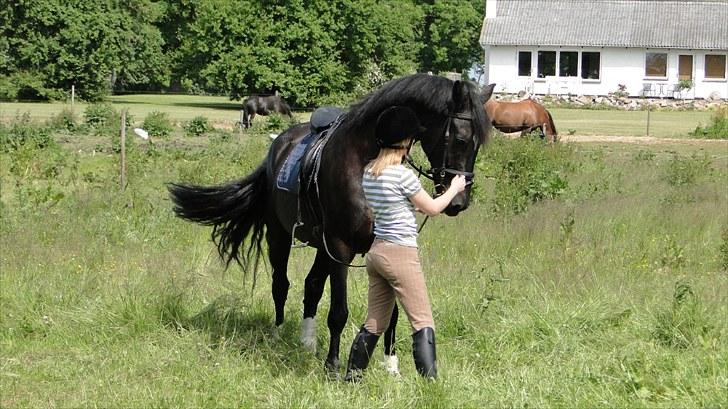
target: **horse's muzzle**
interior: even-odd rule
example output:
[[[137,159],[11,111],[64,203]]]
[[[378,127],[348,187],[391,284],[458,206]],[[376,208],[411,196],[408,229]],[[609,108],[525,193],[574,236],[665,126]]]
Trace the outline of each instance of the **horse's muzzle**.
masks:
[[[467,187],[466,190],[456,195],[444,211],[445,214],[449,216],[457,216],[461,212],[467,209],[469,205],[469,190]]]

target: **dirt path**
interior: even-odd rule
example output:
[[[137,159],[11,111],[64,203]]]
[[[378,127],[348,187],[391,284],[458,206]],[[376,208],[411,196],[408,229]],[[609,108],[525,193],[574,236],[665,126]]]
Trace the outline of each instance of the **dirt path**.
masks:
[[[664,138],[652,137],[620,136],[574,135],[560,135],[560,141],[567,142],[576,142],[580,143],[585,142],[627,143],[632,144],[643,144],[647,145],[666,144],[699,145],[709,145],[718,146],[723,145],[728,148],[728,140],[702,139]]]

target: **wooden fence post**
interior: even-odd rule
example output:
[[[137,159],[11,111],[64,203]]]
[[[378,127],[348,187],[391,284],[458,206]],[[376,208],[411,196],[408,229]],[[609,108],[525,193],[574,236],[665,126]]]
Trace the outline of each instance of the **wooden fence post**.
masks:
[[[121,167],[120,172],[120,186],[122,191],[124,191],[126,187],[127,183],[126,176],[126,123],[126,109],[122,109],[121,112],[120,139],[120,163]]]
[[[647,123],[646,136],[650,137],[650,111],[651,111],[649,103],[647,105]]]

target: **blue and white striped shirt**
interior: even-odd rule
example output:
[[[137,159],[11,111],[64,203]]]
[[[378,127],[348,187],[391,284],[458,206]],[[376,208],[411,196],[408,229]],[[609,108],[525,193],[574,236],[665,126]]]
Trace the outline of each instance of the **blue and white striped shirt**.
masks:
[[[385,168],[377,178],[370,172],[365,170],[362,184],[366,199],[374,215],[374,233],[377,238],[389,241],[398,244],[411,247],[417,247],[417,228],[414,205],[408,200],[422,189],[420,181],[411,170],[402,165],[395,165]]]

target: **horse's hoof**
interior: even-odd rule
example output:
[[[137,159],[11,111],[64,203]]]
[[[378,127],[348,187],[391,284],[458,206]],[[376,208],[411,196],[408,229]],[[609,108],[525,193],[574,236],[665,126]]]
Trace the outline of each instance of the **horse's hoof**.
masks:
[[[277,341],[281,339],[280,330],[281,326],[279,325],[275,325],[271,330],[271,338]]]
[[[387,372],[391,375],[396,377],[400,377],[399,365],[399,361],[397,355],[384,355],[383,361],[381,362]]]
[[[337,359],[333,361],[325,361],[325,370],[328,377],[333,380],[338,380],[341,378],[340,371],[340,361]]]
[[[317,345],[316,334],[316,327],[315,318],[311,317],[312,318],[306,318],[302,321],[301,328],[301,343],[305,349],[315,354]]]

